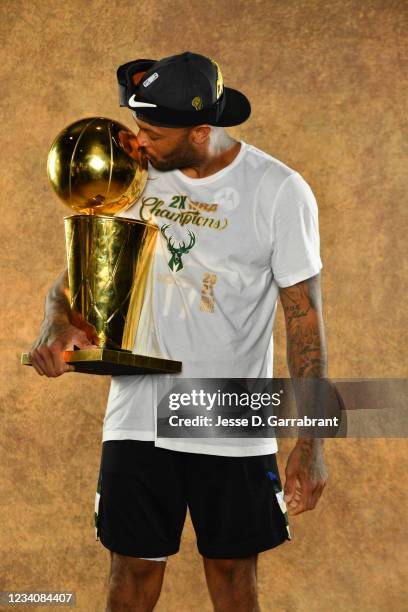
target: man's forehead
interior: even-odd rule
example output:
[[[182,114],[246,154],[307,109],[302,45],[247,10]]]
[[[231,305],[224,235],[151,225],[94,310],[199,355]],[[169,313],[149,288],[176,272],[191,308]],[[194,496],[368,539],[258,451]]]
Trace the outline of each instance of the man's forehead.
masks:
[[[162,126],[156,126],[153,124],[133,115],[134,117],[135,122],[137,123],[138,127],[143,129],[147,131],[151,131],[153,133],[160,133],[161,129]]]
[[[135,121],[139,127],[144,129],[144,130],[159,134],[160,133],[169,132],[170,130],[173,132],[179,129],[187,129],[183,126],[173,126],[155,122],[149,118],[142,117],[133,113],[132,113]]]
[[[173,133],[177,130],[183,130],[184,131],[197,126],[186,126],[170,125],[163,123],[158,122],[154,122],[154,120],[148,119],[142,115],[138,113],[132,112],[132,115],[139,127],[145,130],[153,132],[158,133],[168,132],[170,129]]]

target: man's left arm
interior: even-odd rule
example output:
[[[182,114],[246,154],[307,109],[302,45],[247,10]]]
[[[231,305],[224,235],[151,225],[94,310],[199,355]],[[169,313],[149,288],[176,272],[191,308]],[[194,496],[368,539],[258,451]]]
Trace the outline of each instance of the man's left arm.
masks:
[[[313,378],[327,378],[327,354],[322,311],[322,304],[320,284],[320,273],[303,281],[287,287],[279,289],[280,299],[284,310],[287,340],[287,359],[289,371],[292,379]],[[322,438],[312,438],[300,437],[289,456],[285,472],[286,480],[284,488],[287,507],[289,515],[295,515],[315,507],[321,495],[327,480],[327,472],[324,462]]]

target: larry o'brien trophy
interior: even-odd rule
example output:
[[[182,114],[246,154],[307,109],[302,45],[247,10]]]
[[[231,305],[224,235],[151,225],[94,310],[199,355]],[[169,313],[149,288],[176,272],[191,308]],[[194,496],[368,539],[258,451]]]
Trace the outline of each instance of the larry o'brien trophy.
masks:
[[[94,349],[65,351],[64,360],[74,365],[76,371],[97,374],[129,374],[176,373],[181,371],[181,362],[133,353],[149,272],[152,262],[158,230],[156,225],[113,215],[130,207],[141,195],[147,181],[147,160],[141,156],[137,159],[127,153],[122,143],[136,136],[124,125],[106,118],[93,117],[80,120],[68,126],[54,140],[48,155],[48,177],[58,197],[76,213],[64,218],[71,307],[95,327],[99,340],[99,347]],[[24,365],[31,365],[27,353],[23,353],[21,360]]]

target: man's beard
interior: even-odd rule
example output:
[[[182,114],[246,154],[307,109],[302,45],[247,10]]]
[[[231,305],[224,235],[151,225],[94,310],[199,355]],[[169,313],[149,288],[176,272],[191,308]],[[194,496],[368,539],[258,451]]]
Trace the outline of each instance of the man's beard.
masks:
[[[163,160],[149,159],[151,165],[156,169],[163,172],[190,167],[197,164],[201,161],[195,153],[187,146],[183,146],[170,154]]]
[[[149,161],[152,166],[156,169],[163,172],[170,171],[176,169],[180,168],[179,167],[178,163],[175,161],[168,160],[164,161],[157,161],[150,158]]]

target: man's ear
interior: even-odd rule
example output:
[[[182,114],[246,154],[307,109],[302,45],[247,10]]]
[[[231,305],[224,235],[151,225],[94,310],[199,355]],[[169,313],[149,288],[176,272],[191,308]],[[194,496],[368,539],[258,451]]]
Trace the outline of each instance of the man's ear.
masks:
[[[199,145],[204,143],[209,138],[211,130],[211,127],[208,125],[199,125],[193,127],[191,132],[191,136],[192,140],[194,143]]]

